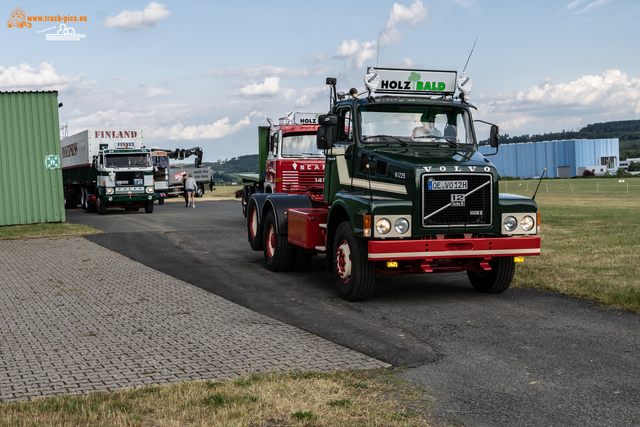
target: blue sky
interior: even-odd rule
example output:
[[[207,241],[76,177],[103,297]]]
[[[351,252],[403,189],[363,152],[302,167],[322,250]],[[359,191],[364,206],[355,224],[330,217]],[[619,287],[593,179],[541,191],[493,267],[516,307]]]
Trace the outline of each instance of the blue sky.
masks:
[[[59,90],[60,125],[68,125],[69,135],[90,128],[117,129],[142,129],[147,147],[178,148],[203,147],[206,162],[257,152],[257,127],[285,115],[287,111],[326,112],[329,104],[325,77],[338,77],[338,89],[363,88],[364,67],[377,64],[382,67],[455,70],[461,73],[476,37],[477,45],[466,70],[474,85],[469,99],[478,109],[474,116],[500,125],[501,133],[513,135],[575,130],[590,123],[640,118],[640,53],[638,48],[640,3],[632,0],[542,0],[526,2],[473,0],[339,1],[302,2],[284,1],[126,1],[128,2],[22,1],[0,7],[0,18],[8,20],[17,6],[29,16],[86,16],[86,21],[65,24],[84,36],[78,41],[53,41],[45,39],[61,30],[60,22],[33,22],[31,28],[0,27],[0,91]]]

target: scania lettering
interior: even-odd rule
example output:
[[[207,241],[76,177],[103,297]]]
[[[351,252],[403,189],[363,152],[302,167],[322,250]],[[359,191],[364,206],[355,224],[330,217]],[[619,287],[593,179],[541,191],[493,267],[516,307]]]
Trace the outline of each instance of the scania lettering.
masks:
[[[150,150],[144,148],[142,136],[142,131],[98,130],[87,130],[62,139],[62,156],[61,163],[63,174],[65,208],[74,208],[80,203],[82,209],[88,212],[97,211],[101,216],[106,213],[107,208],[122,208],[128,211],[137,211],[143,206],[146,213],[152,213],[155,199],[153,171],[150,154]]]
[[[365,89],[360,95],[355,87],[347,93],[337,93],[335,78],[326,78],[330,89],[330,111],[318,117],[317,148],[326,154],[322,195],[309,191],[305,194],[253,194],[249,200],[248,239],[253,249],[263,251],[267,269],[274,271],[306,268],[312,255],[324,254],[339,295],[349,301],[364,300],[372,294],[376,275],[396,275],[445,272],[465,272],[472,286],[479,292],[498,293],[510,288],[517,262],[540,254],[540,216],[533,198],[500,193],[497,170],[490,160],[479,152],[473,118],[474,106],[467,101],[472,83],[465,73],[458,79],[456,71],[406,70],[370,67],[364,79]],[[498,126],[489,124],[489,143],[497,152],[499,148]],[[423,90],[430,81],[430,90]]]

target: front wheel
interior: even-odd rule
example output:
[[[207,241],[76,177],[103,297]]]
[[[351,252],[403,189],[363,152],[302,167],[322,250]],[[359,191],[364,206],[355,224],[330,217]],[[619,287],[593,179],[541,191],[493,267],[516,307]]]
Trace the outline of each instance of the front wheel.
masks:
[[[515,271],[515,263],[512,257],[495,257],[490,262],[491,270],[487,271],[467,271],[469,280],[476,291],[484,293],[502,293],[510,287]]]
[[[145,202],[144,206],[145,208],[145,213],[152,213],[153,211],[154,205],[154,201],[152,200],[148,200],[150,201]]]
[[[368,255],[366,241],[355,237],[352,232],[350,223],[347,221],[340,224],[337,228],[333,243],[333,264],[332,262],[334,280],[341,297],[348,301],[362,301],[368,299],[373,290],[375,279],[375,267],[374,263],[368,260]]]
[[[100,215],[105,215],[106,213],[106,203],[103,201],[101,199],[98,195],[96,198],[96,207],[99,214]]]
[[[268,269],[275,272],[280,271],[286,271],[291,268],[294,258],[294,245],[288,242],[287,234],[276,234],[276,221],[274,211],[269,211],[265,219],[264,226],[264,243],[263,241],[265,263]]]

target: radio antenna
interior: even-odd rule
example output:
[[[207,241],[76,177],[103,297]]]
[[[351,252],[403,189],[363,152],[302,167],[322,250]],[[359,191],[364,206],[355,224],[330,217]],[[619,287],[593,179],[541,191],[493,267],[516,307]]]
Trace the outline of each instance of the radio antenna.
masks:
[[[478,38],[478,36],[477,36],[474,42],[474,44],[471,51],[464,68],[463,70],[463,74],[465,71],[467,66],[473,52]]]

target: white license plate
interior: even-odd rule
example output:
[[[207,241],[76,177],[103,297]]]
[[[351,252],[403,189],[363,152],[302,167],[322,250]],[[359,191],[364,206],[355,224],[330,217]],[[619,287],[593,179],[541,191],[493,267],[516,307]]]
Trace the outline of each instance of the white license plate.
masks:
[[[458,181],[428,181],[428,190],[468,190],[468,181],[464,180],[460,180]]]

